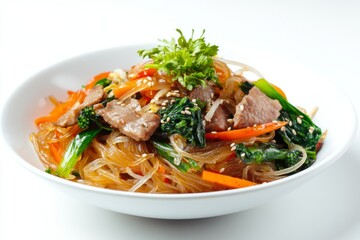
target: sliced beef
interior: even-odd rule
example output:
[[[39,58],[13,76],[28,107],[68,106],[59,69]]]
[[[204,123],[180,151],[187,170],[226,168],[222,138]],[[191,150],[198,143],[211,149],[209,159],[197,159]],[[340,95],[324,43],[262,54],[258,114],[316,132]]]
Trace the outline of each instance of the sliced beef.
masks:
[[[210,122],[206,122],[206,127],[205,125],[206,131],[206,132],[217,131],[226,131],[231,125],[228,121],[230,113],[229,112],[226,107],[222,106],[224,105],[219,105],[217,109],[215,111],[213,117],[212,117]]]
[[[207,103],[213,99],[215,91],[213,86],[209,85],[204,86],[206,87],[200,86],[198,86],[191,91],[189,95],[190,99],[196,99],[201,101],[205,103]]]
[[[95,87],[90,90],[88,94],[85,98],[82,104],[76,104],[67,112],[61,116],[58,120],[56,124],[59,126],[64,127],[72,126],[73,125],[77,122],[77,117],[78,119],[81,110],[85,107],[90,106],[94,104],[99,103],[102,99],[104,95],[103,87],[100,85],[96,85]]]
[[[261,92],[257,87],[253,87],[249,92],[249,94],[244,97],[241,101],[236,107],[236,112],[234,116],[234,128],[242,128],[255,125],[256,124],[261,124],[265,123],[270,122],[277,119],[280,115],[280,111],[282,108],[279,102],[276,100],[271,99]]]
[[[97,110],[98,114],[103,117],[103,119],[113,127],[119,129],[124,135],[128,136],[137,141],[145,141],[149,140],[152,135],[158,127],[160,123],[160,118],[157,114],[153,113],[149,113],[141,114],[138,110],[140,106],[137,100],[131,99],[129,103],[125,104],[121,103],[116,100],[114,100],[108,103],[105,108]]]

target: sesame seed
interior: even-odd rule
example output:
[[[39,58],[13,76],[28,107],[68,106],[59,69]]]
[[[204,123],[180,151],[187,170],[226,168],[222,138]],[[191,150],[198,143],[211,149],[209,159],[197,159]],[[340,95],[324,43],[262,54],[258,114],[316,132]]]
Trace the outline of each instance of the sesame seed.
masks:
[[[184,114],[191,115],[191,112],[188,110],[183,111],[186,113]]]
[[[219,173],[223,173],[225,170],[225,168],[221,168],[219,171]]]
[[[185,110],[189,110],[190,108],[189,107],[185,107]]]
[[[228,124],[229,123],[233,123],[235,121],[232,119],[227,119]]]
[[[152,77],[149,76],[145,77],[149,80],[152,80]]]
[[[288,123],[290,127],[293,125],[292,121],[288,121],[290,122]]]
[[[163,83],[167,82],[163,79],[158,80],[159,83]]]
[[[163,106],[161,109],[164,110],[167,108]]]
[[[147,157],[147,155],[148,154],[144,153],[140,156],[145,157]]]
[[[236,144],[235,143],[231,143],[230,146],[231,147],[235,146]]]
[[[309,129],[309,133],[312,134],[315,129],[313,129],[315,128],[311,126]]]
[[[240,157],[243,159],[245,158],[245,153],[241,153]]]
[[[192,102],[195,103],[198,101],[196,99],[192,99]]]
[[[241,112],[242,111],[244,110],[244,105],[241,104],[239,107]]]
[[[297,117],[297,122],[300,124],[302,124],[302,121],[300,117]]]
[[[184,114],[185,114],[185,111],[182,111],[179,113]]]
[[[279,129],[283,132],[285,132],[286,128],[283,126]]]
[[[292,128],[292,133],[295,135],[297,135],[296,131],[293,129]]]
[[[236,150],[236,146],[233,146],[231,149],[231,151],[235,151]]]
[[[231,127],[229,127],[228,126],[227,131],[230,131],[231,129]]]
[[[210,133],[215,134],[217,133],[217,131],[213,131]]]
[[[160,120],[160,123],[164,124],[166,122],[164,120]]]
[[[170,117],[167,117],[166,122],[169,122],[170,121]]]
[[[153,99],[149,102],[151,103],[155,103],[155,99]]]

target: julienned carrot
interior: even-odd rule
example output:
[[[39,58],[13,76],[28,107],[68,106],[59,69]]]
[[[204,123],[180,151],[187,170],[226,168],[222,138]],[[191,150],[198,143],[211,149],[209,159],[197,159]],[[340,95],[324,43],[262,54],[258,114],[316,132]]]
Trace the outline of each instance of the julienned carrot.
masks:
[[[108,77],[110,73],[111,72],[103,72],[95,76],[86,84],[85,89],[86,90],[88,91],[89,90],[94,87],[94,86],[98,81]]]
[[[122,85],[117,87],[113,89],[114,96],[117,98],[121,97],[123,95],[133,89],[138,88],[136,87],[141,87],[141,84],[142,80],[140,83],[137,81],[129,81]]]
[[[205,170],[202,173],[202,179],[214,183],[219,184],[228,188],[240,188],[258,185],[254,182],[243,179],[230,176],[212,172]]]
[[[136,75],[132,77],[132,80],[137,80],[135,79],[143,78],[145,77],[154,75],[157,71],[157,69],[153,68],[147,68],[143,70],[142,70],[135,74]]]
[[[60,143],[58,142],[52,142],[50,143],[49,144],[49,148],[54,159],[57,163],[60,163],[62,158],[63,152],[60,146]]]
[[[219,132],[206,133],[205,135],[206,139],[213,140],[245,140],[265,134],[273,131],[278,129],[287,124],[287,122],[283,121],[275,121],[269,123],[257,125],[256,126],[239,129],[232,130]]]
[[[57,104],[54,108],[47,116],[43,116],[35,119],[35,125],[39,125],[46,122],[56,122],[60,116],[61,116],[67,112],[74,104],[78,102],[82,103],[86,95],[86,94],[83,90],[79,90],[79,91],[72,93],[70,93],[68,98],[66,102],[61,103]]]

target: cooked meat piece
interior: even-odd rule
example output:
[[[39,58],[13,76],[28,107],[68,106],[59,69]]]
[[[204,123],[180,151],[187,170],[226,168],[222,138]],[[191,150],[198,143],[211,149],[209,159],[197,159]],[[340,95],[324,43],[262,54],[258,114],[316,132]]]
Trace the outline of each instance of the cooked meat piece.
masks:
[[[278,100],[274,100],[269,98],[256,87],[253,87],[249,92],[236,107],[236,112],[234,116],[234,128],[242,128],[255,125],[256,124],[261,124],[265,123],[270,122],[277,119],[280,115],[280,111],[282,108]]]
[[[78,118],[80,114],[81,109],[86,108],[84,107],[90,106],[94,104],[99,103],[102,99],[104,95],[103,87],[100,85],[96,85],[95,87],[90,90],[88,94],[85,98],[82,104],[76,104],[67,112],[61,116],[58,120],[56,124],[59,126],[64,127],[72,126],[72,125],[76,124]]]
[[[87,106],[93,105],[100,102],[103,99],[104,95],[103,87],[100,85],[95,85],[89,92],[87,96],[85,98],[83,103],[82,104],[82,108],[86,107]]]
[[[222,105],[218,105],[220,106],[216,109],[214,114],[210,122],[206,122],[206,127],[205,125],[206,131],[206,132],[217,131],[226,131],[231,125],[228,121],[229,115],[230,115],[227,109]]]
[[[160,123],[160,118],[157,114],[153,113],[148,113],[142,114],[137,110],[139,105],[138,100],[133,99],[127,104],[122,104],[118,101],[114,100],[108,103],[105,108],[97,110],[97,114],[103,117],[103,119],[113,127],[119,129],[124,135],[128,136],[137,141],[145,141],[149,140],[152,135],[158,127]]]
[[[214,98],[214,94],[215,92],[214,87],[210,85],[206,85],[205,87],[201,86],[198,86],[191,91],[189,95],[190,99],[197,99],[201,101],[206,103],[213,99]]]

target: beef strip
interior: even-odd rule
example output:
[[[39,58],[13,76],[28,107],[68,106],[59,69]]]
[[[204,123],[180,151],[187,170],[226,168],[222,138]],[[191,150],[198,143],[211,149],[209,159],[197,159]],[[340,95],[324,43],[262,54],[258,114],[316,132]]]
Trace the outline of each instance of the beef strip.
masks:
[[[249,92],[249,94],[244,97],[241,101],[236,107],[236,111],[234,117],[234,128],[242,128],[255,125],[256,124],[261,124],[265,123],[270,122],[277,119],[280,115],[280,111],[282,108],[278,100],[274,100],[270,98],[260,91],[257,87],[253,87]]]
[[[219,131],[226,131],[231,125],[228,121],[229,116],[230,114],[226,107],[222,105],[219,105],[217,109],[215,111],[213,117],[212,117],[210,122],[206,122],[206,127],[205,125],[206,132]]]
[[[214,93],[215,93],[214,87],[210,85],[206,85],[205,87],[201,86],[198,86],[191,91],[189,95],[190,99],[196,99],[206,103],[210,102],[214,97]]]
[[[103,119],[113,127],[118,129],[125,135],[137,141],[145,141],[149,140],[152,135],[156,130],[160,123],[160,118],[157,114],[153,113],[146,113],[142,114],[139,110],[138,112],[140,106],[137,100],[131,99],[129,103],[125,104],[121,103],[116,100],[114,100],[108,103],[105,108],[100,109],[96,110],[97,114],[103,117]]]
[[[72,125],[76,124],[78,118],[80,114],[81,109],[85,108],[85,107],[93,105],[100,102],[102,99],[104,95],[103,87],[100,85],[96,85],[95,87],[90,90],[88,94],[85,98],[82,104],[76,104],[67,112],[61,116],[58,120],[56,124],[59,126],[64,127],[72,126]]]

